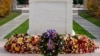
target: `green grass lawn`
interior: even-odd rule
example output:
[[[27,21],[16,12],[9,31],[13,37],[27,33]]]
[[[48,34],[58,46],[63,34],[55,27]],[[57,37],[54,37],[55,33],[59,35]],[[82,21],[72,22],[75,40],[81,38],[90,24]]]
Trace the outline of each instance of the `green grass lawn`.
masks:
[[[74,21],[73,22],[73,28],[76,33],[77,34],[81,34],[86,35],[91,38],[94,39],[95,39],[95,37],[87,31],[77,23]]]
[[[9,38],[11,35],[18,34],[23,34],[27,32],[29,24],[29,20],[27,20],[18,27],[6,36],[5,38]]]
[[[100,27],[100,20],[98,20],[95,18],[89,15],[85,12],[81,12],[83,13],[80,13],[80,16],[91,22],[96,25]]]
[[[13,19],[21,14],[22,13],[15,12],[11,12],[9,15],[4,18],[1,18],[0,21],[0,26],[1,26]]]
[[[28,29],[29,25],[29,20],[27,20],[23,23],[17,28],[7,35],[5,38],[9,38],[10,36],[15,34],[26,33]],[[74,21],[73,23],[74,27],[73,25],[74,30],[76,33],[77,34],[83,34],[88,36],[92,38],[94,38],[91,34],[84,29],[78,24]]]

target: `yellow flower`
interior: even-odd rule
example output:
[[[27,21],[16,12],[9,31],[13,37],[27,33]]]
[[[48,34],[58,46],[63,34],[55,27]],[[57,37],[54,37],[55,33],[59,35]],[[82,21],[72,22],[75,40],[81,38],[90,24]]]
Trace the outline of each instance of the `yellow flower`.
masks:
[[[19,51],[21,50],[17,47],[15,47],[15,51]]]
[[[21,37],[19,37],[17,41],[17,43],[22,44],[23,42],[23,38]]]
[[[74,48],[78,48],[78,45],[74,45]]]

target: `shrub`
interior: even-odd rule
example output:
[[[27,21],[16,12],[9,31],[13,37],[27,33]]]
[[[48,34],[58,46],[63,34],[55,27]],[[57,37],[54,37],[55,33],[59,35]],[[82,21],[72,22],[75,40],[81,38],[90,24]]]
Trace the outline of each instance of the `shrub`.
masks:
[[[0,16],[3,17],[4,17],[10,13],[12,5],[12,0],[0,0]]]
[[[91,15],[98,17],[100,17],[100,0],[88,0],[87,5],[88,10]]]

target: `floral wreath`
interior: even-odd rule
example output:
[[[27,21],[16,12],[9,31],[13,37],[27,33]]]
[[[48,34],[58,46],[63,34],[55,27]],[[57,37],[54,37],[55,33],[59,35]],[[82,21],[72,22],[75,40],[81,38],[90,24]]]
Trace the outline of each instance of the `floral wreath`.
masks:
[[[63,49],[61,48],[62,44],[62,39],[58,34],[56,31],[57,30],[49,29],[51,30],[47,30],[47,32],[43,33],[41,37],[40,44],[40,48],[43,55],[44,53],[44,56],[57,56],[59,54],[57,53],[61,51],[59,50]]]

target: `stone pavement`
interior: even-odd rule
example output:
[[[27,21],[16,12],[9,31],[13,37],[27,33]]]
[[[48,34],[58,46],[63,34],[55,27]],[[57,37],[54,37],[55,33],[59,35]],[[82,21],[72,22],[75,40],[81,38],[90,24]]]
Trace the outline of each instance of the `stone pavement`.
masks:
[[[100,39],[100,27],[97,26],[85,19],[80,16],[76,15],[73,16],[75,17],[73,17],[75,21],[79,24],[86,30],[90,33],[95,37],[98,39]]]
[[[29,16],[28,17],[28,13],[24,13],[26,14],[22,14],[14,19],[7,23],[2,26],[0,26],[0,40],[2,40],[5,36],[16,28],[26,20],[27,20]]]

